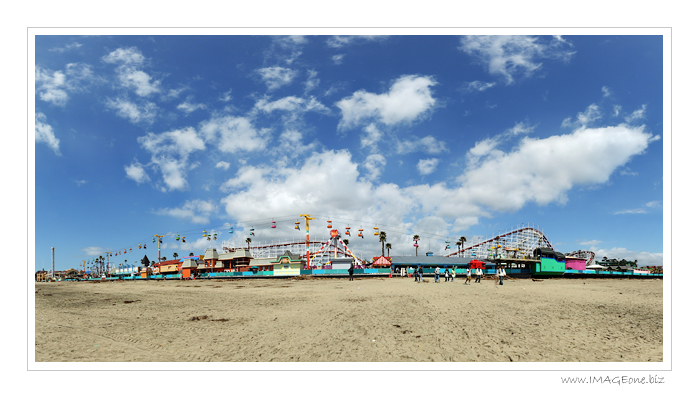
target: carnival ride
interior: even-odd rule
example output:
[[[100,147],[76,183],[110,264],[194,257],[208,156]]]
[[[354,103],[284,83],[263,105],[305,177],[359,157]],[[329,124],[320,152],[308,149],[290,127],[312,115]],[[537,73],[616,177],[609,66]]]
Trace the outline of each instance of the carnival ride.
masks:
[[[473,237],[463,242],[460,250],[451,253],[445,256],[465,256],[465,254],[477,259],[503,259],[507,258],[516,259],[527,259],[532,257],[535,249],[543,247],[555,249],[545,235],[540,230],[529,226],[512,229],[503,233],[499,233],[489,238],[477,237]],[[450,248],[448,239],[446,249]]]
[[[310,266],[325,265],[338,258],[350,258],[355,265],[364,263],[360,254],[352,251],[348,248],[349,241],[356,233],[358,238],[364,239],[364,225],[373,226],[368,228],[372,235],[383,237],[380,233],[389,232],[393,237],[406,236],[416,249],[417,255],[421,237],[429,241],[443,241],[445,246],[442,255],[449,257],[469,257],[490,262],[502,263],[520,260],[533,260],[538,257],[533,253],[537,248],[555,249],[550,241],[542,231],[531,225],[523,225],[489,237],[477,236],[465,237],[452,241],[447,237],[409,230],[402,226],[379,225],[363,220],[337,219],[336,225],[344,226],[334,230],[332,217],[319,217],[321,221],[325,220],[327,231],[323,230],[324,225],[314,227],[317,236],[323,237],[310,239],[309,232],[309,221],[316,220],[308,215],[289,215],[235,223],[229,223],[221,227],[207,227],[202,230],[202,238],[188,245],[198,244],[202,246],[202,240],[210,241],[219,241],[224,252],[242,248],[248,249],[254,258],[268,258],[279,257],[287,251],[304,256]],[[105,252],[107,258],[99,257],[87,262],[95,272],[117,266],[109,263],[109,258],[133,252],[131,246],[147,250],[145,239],[127,246],[123,251]],[[166,236],[179,244],[186,243],[185,234],[169,233],[164,235],[155,235],[151,241],[160,245]],[[595,254],[591,251],[580,250],[567,253],[567,256],[585,259],[587,266],[594,265]],[[289,229],[292,238],[296,231],[303,232],[301,225],[306,222],[306,238],[275,239]],[[234,236],[235,231],[248,231],[248,238],[242,243],[240,236]],[[229,232],[226,236],[219,237],[217,232]],[[274,234],[266,233],[267,228],[273,229]],[[454,246],[460,249],[450,252]],[[188,236],[194,231],[186,232]]]

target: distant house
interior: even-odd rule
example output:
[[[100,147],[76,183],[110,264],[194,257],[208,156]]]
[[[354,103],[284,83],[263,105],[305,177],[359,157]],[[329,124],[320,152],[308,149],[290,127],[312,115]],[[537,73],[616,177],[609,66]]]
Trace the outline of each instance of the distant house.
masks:
[[[219,259],[219,254],[215,248],[206,249],[203,259],[205,264],[199,265],[198,270],[206,272],[216,272],[223,271],[223,263]]]
[[[183,278],[187,278],[191,277],[193,273],[197,268],[197,258],[195,257],[187,257],[182,259],[182,266],[181,264],[182,272],[182,276]]]
[[[253,258],[253,257],[248,249],[240,248],[233,251],[223,253],[218,255],[218,260],[222,262],[224,271],[244,271],[250,266],[250,262]]]
[[[301,270],[305,264],[305,260],[299,255],[292,254],[290,251],[285,251],[285,253],[273,261],[271,263],[275,276],[286,275],[284,276],[293,275],[300,275]]]
[[[47,277],[48,279],[48,273],[44,270],[40,270],[42,271],[36,271],[35,274],[35,281],[40,282],[46,281]]]
[[[182,262],[178,259],[163,261],[154,265],[155,269],[153,270],[157,270],[157,274],[175,274],[180,273]]]

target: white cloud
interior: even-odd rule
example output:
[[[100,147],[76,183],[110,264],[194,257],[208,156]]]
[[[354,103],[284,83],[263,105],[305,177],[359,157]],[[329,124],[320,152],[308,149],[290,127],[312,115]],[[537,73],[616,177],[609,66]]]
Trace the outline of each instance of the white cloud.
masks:
[[[644,207],[632,209],[617,211],[614,213],[615,215],[626,214],[644,214],[649,213],[650,210],[655,209],[660,207],[660,201],[650,201],[645,204]]]
[[[515,78],[520,75],[527,76],[540,69],[542,65],[539,61],[546,58],[560,59],[567,61],[575,52],[569,50],[571,44],[560,37],[556,37],[547,44],[539,38],[530,36],[465,36],[461,38],[460,49],[466,53],[475,57],[487,66],[490,74],[503,76],[507,85],[515,82]]]
[[[604,99],[606,97],[610,97],[612,95],[612,91],[606,86],[603,86],[602,89]]]
[[[503,133],[507,135],[515,136],[523,134],[531,133],[534,131],[535,127],[530,125],[526,122],[517,122],[512,128],[508,129]]]
[[[645,117],[646,108],[646,104],[644,104],[640,109],[636,110],[630,115],[624,118],[628,124],[637,120],[644,119]]]
[[[304,144],[303,139],[303,134],[299,131],[295,129],[287,129],[281,133],[278,140],[280,145],[270,151],[278,156],[280,161],[283,161],[287,159],[293,159],[304,156],[304,154],[312,152],[319,144],[315,142],[308,144]]]
[[[619,116],[620,112],[622,108],[620,105],[614,105],[613,108],[614,108],[613,115],[615,117]]]
[[[152,124],[156,117],[159,109],[155,103],[146,101],[139,101],[139,103],[134,103],[125,98],[116,98],[114,99],[107,99],[106,104],[107,108],[115,110],[118,116],[127,119],[132,123],[137,124],[142,122],[148,124]]]
[[[329,47],[335,48],[339,48],[355,44],[362,42],[374,42],[387,40],[389,36],[379,35],[354,35],[352,36],[334,36],[326,40],[326,42]]]
[[[343,59],[345,56],[345,54],[336,54],[338,55],[333,55],[331,58],[334,64],[339,65],[342,63]]]
[[[493,150],[485,151],[490,156],[485,160],[474,164],[463,177],[464,187],[481,187],[478,191],[467,193],[470,200],[499,211],[511,211],[519,209],[528,201],[533,201],[540,205],[556,202],[562,203],[566,202],[566,192],[575,185],[603,184],[617,168],[627,163],[630,158],[643,152],[651,142],[659,138],[645,132],[643,127],[630,127],[626,125],[619,125],[601,128],[582,128],[569,135],[553,136],[543,139],[524,138],[512,153],[497,152]],[[503,195],[501,187],[509,187],[508,195]],[[497,180],[499,184],[492,184]]]
[[[270,102],[267,98],[263,98],[257,101],[252,112],[254,114],[259,111],[267,113],[271,113],[275,111],[285,111],[295,114],[299,114],[312,111],[326,113],[331,111],[312,96],[306,99],[294,96],[288,96],[275,101]]]
[[[69,98],[69,92],[81,92],[98,80],[94,76],[91,66],[83,63],[70,63],[66,65],[65,72],[61,71],[53,71],[37,65],[35,72],[35,82],[37,86],[37,91],[41,100],[45,101],[58,106],[65,106]]]
[[[430,135],[417,140],[407,140],[396,142],[396,150],[398,154],[405,154],[415,152],[422,152],[430,154],[438,154],[449,151],[445,142],[436,139]]]
[[[138,95],[142,97],[148,96],[154,93],[160,92],[160,81],[155,81],[151,84],[151,77],[146,73],[142,71],[127,67],[121,67],[117,70],[122,86],[133,90]]]
[[[150,178],[146,172],[142,164],[135,160],[131,165],[125,166],[125,170],[127,177],[133,180],[138,184],[140,184],[150,180]]]
[[[382,132],[376,127],[374,123],[372,123],[364,128],[364,133],[361,137],[361,145],[364,149],[364,147],[371,147],[372,151],[376,151],[377,149],[376,143],[380,140],[382,136]]]
[[[533,132],[535,127],[530,125],[526,122],[517,122],[514,126],[495,136],[478,142],[467,152],[467,165],[470,170],[484,157],[488,155],[502,156],[503,152],[495,148],[506,141],[516,136]]]
[[[188,127],[182,129],[174,130],[159,134],[149,133],[145,136],[139,137],[137,140],[143,148],[154,154],[178,154],[183,157],[189,155],[191,152],[205,149],[205,145],[202,139],[193,128]]]
[[[191,113],[199,109],[206,109],[207,107],[203,104],[195,104],[191,102],[192,98],[188,97],[186,101],[182,103],[177,106],[177,109],[182,111],[189,115]]]
[[[358,91],[335,104],[342,111],[342,119],[339,125],[339,129],[351,128],[361,123],[367,119],[387,125],[393,125],[403,123],[410,123],[419,118],[427,116],[436,105],[437,101],[431,95],[430,87],[438,83],[432,78],[427,76],[409,75],[396,79],[387,93],[379,94],[369,93],[363,90]]]
[[[367,178],[371,181],[376,181],[379,177],[383,171],[386,161],[385,157],[380,154],[371,154],[367,156],[364,164],[362,166],[367,172]]]
[[[618,211],[614,213],[615,215],[624,214],[644,214],[648,213],[648,210],[643,208],[637,208],[635,209],[631,209],[620,211]]]
[[[108,55],[102,58],[103,61],[109,63],[114,63],[130,65],[139,65],[144,64],[145,58],[139,50],[135,47],[128,48],[120,48],[112,52]]]
[[[35,142],[41,143],[45,143],[53,150],[56,155],[61,155],[60,148],[59,149],[60,140],[56,138],[53,129],[50,125],[46,123],[46,117],[43,113],[39,112],[35,114]]]
[[[461,91],[470,92],[482,92],[486,90],[495,86],[497,83],[493,82],[471,81],[473,82],[467,82],[462,85],[460,89]]]
[[[256,71],[261,77],[268,88],[268,90],[274,90],[286,85],[290,84],[294,78],[297,74],[296,71],[291,69],[277,66],[278,67],[273,67],[261,68]]]
[[[155,165],[161,172],[163,176],[163,180],[166,186],[167,190],[185,190],[187,187],[186,172],[191,165],[188,162],[188,157],[191,152],[205,149],[205,145],[203,140],[192,127],[166,132],[159,134],[150,133],[137,139],[142,148],[148,151],[152,154],[151,159],[151,164]]]
[[[221,161],[217,163],[215,167],[220,169],[227,170],[230,168],[230,164],[229,162]]]
[[[305,83],[305,88],[304,92],[305,94],[317,87],[320,83],[320,79],[316,76],[318,76],[318,72],[314,70],[308,70],[307,73],[308,73],[308,77],[306,82]]]
[[[231,100],[232,99],[231,92],[232,94],[232,89],[231,89],[226,92],[222,94],[219,98],[220,101],[227,102]]]
[[[620,170],[620,174],[622,175],[637,176],[638,174],[638,173],[633,171],[627,167],[623,168],[625,169]]]
[[[66,75],[60,71],[53,71],[37,66],[35,72],[35,81],[38,86],[39,97],[42,100],[58,106],[64,106],[67,102],[68,98],[68,94],[66,91]]]
[[[68,51],[74,49],[81,48],[82,44],[75,42],[67,44],[65,46],[61,47],[57,47],[49,49],[48,51],[53,52],[64,53],[62,52]]]
[[[206,201],[197,199],[195,200],[186,201],[180,208],[166,208],[158,209],[155,213],[159,215],[163,215],[175,217],[181,219],[186,219],[195,224],[204,224],[209,223],[212,213],[215,213],[218,209],[217,205],[211,201]]]
[[[298,58],[302,55],[302,47],[309,42],[305,36],[297,35],[290,36],[272,36],[272,45],[270,49],[266,51],[266,58],[273,58],[282,61],[288,65],[291,65]]]
[[[249,119],[244,117],[225,116],[213,118],[200,124],[200,131],[203,137],[207,142],[215,144],[220,151],[231,153],[236,153],[239,151],[253,151],[266,149],[265,148],[269,138],[266,130],[256,130]]]
[[[439,162],[439,160],[435,158],[431,158],[429,159],[422,159],[418,162],[417,167],[418,170],[421,175],[428,175],[434,172]]]
[[[160,86],[160,81],[155,81],[151,82],[151,76],[138,68],[144,64],[145,58],[139,50],[134,46],[129,48],[120,48],[103,57],[104,62],[118,65],[116,69],[117,74],[122,87],[133,90],[138,96],[145,97],[161,91]],[[172,91],[168,94],[173,94]]]
[[[596,104],[592,104],[587,107],[586,111],[582,113],[578,112],[576,121],[572,122],[570,117],[565,119],[562,123],[561,127],[572,127],[576,128],[585,127],[591,123],[601,118],[601,113],[598,106]]]

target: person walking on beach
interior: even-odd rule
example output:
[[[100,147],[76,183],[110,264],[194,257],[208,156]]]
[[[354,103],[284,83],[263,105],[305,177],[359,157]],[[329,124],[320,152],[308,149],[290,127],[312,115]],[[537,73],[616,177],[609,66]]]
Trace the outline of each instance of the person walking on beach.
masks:
[[[502,267],[500,268],[499,279],[499,285],[503,285],[503,279],[505,276],[506,275],[504,267]]]
[[[481,283],[481,280],[482,272],[480,268],[477,268],[476,273],[476,283]]]
[[[423,267],[421,266],[419,266],[418,273],[419,282],[424,282],[423,277]]]
[[[451,280],[453,283],[456,275],[456,272],[454,266],[453,266],[451,270]]]
[[[348,268],[349,277],[349,281],[354,281],[353,279],[354,269],[354,265],[350,265],[349,270]]]
[[[440,268],[441,267],[437,266],[436,267],[434,270],[434,281],[435,283],[439,283],[440,281]]]
[[[467,270],[467,274],[465,282],[466,285],[470,285],[471,279],[471,270],[469,267]]]
[[[445,271],[445,282],[448,282],[449,280],[449,270],[446,266]]]

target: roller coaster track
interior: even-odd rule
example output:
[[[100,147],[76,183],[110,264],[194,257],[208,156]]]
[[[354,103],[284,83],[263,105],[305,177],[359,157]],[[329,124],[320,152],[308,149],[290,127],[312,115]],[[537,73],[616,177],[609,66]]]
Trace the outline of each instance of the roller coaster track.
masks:
[[[466,253],[478,259],[484,259],[496,257],[500,255],[504,257],[520,258],[534,254],[533,250],[540,247],[544,247],[554,249],[553,246],[542,232],[532,227],[523,227],[500,234],[484,240],[480,239],[473,239],[464,243],[462,248],[455,252],[448,254],[447,256],[462,256]]]

